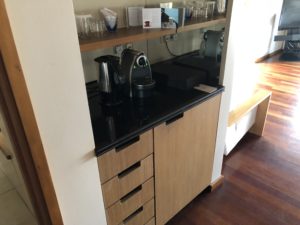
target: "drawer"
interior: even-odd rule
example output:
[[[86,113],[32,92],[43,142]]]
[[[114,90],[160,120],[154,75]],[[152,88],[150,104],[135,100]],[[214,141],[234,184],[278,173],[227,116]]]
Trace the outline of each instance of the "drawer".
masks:
[[[114,149],[98,157],[98,163],[101,183],[104,183],[124,170],[152,153],[153,153],[153,132],[154,131],[150,130],[141,135],[136,137],[129,140],[125,143],[120,146],[118,146]]]
[[[154,220],[154,199],[152,199],[129,216],[118,225],[155,225]]]
[[[155,225],[155,218],[152,218],[149,222],[144,225]]]
[[[154,196],[154,181],[152,177],[150,180],[146,181],[146,182],[135,189],[116,203],[110,207],[106,209],[107,220],[109,225],[117,225],[121,223],[127,218],[135,212],[147,202],[153,198]]]
[[[104,204],[106,208],[110,206],[114,203],[121,199],[121,198],[153,176],[153,153],[146,158],[136,163],[130,167],[102,185],[102,190],[103,194]]]

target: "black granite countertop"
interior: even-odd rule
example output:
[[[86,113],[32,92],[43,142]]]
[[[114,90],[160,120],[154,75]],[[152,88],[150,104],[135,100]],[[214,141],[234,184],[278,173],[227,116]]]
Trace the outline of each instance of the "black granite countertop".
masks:
[[[169,87],[157,88],[152,96],[141,100],[125,98],[121,104],[111,107],[101,105],[101,98],[98,91],[95,89],[96,83],[89,83],[87,87],[89,99],[89,105],[95,144],[95,150],[96,156],[98,156],[113,148],[117,147],[125,142],[129,139],[133,138],[150,129],[181,113],[223,91],[225,87],[219,86],[215,92],[211,93],[206,93],[196,90],[191,90],[185,91]]]

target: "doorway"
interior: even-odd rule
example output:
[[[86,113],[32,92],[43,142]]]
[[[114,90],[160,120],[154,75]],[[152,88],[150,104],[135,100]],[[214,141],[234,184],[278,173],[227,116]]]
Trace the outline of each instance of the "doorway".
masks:
[[[5,119],[3,113],[3,107],[0,106],[0,225],[37,225],[35,214],[21,171],[20,166],[17,160],[15,150],[12,143]]]

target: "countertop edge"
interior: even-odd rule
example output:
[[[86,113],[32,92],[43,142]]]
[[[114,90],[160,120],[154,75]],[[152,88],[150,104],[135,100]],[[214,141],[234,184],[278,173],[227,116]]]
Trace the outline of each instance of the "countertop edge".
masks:
[[[184,106],[179,108],[171,113],[168,114],[153,122],[148,124],[143,127],[131,132],[118,140],[112,143],[98,149],[96,145],[95,147],[95,153],[96,157],[98,157],[104,154],[113,149],[118,145],[120,145],[127,141],[129,139],[139,135],[153,128],[154,127],[159,125],[169,119],[196,106],[209,99],[223,92],[224,92],[225,88],[223,86],[219,86],[218,90],[215,91],[211,93],[207,93],[207,95],[203,97],[193,101]]]

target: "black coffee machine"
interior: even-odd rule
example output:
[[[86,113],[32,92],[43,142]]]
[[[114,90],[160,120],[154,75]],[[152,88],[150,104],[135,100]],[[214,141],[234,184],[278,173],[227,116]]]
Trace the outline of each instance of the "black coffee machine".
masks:
[[[132,49],[126,49],[122,52],[121,59],[121,70],[123,74],[125,81],[124,90],[126,96],[138,98],[143,98],[152,95],[153,90],[155,86],[155,80],[152,79],[152,75],[151,66],[149,61],[146,56],[143,52]]]
[[[99,87],[102,97],[103,103],[106,105],[111,106],[120,104],[121,102],[122,89],[124,81],[122,79],[119,69],[119,57],[111,55],[107,55],[99,57],[94,60],[99,63]]]

